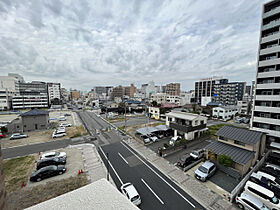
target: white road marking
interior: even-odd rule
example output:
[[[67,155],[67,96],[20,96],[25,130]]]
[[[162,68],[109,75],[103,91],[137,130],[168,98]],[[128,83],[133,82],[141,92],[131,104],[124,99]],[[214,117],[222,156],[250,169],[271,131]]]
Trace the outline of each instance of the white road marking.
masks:
[[[124,157],[119,153],[118,154],[124,161],[128,166],[128,163]]]
[[[108,162],[114,172],[119,180],[121,184],[122,186],[123,184],[123,182],[114,168],[110,161],[109,161],[102,148],[100,146],[100,149],[105,158]]]
[[[144,164],[153,172],[161,179],[172,189],[181,197],[187,202],[194,208],[195,208],[195,205],[193,204],[178,191],[170,184],[163,178],[152,168],[148,165],[137,155],[126,145],[122,142],[119,142],[124,146],[133,154]]]
[[[141,180],[146,186],[154,195],[160,202],[160,203],[164,205],[164,203],[160,198],[152,189],[141,177]]]

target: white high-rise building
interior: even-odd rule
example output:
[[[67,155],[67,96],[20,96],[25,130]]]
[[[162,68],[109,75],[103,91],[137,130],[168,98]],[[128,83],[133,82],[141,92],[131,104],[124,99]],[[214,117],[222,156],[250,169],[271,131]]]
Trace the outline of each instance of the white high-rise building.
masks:
[[[60,103],[61,99],[61,87],[60,83],[47,83],[48,94],[48,98],[49,104],[56,104],[56,105]]]

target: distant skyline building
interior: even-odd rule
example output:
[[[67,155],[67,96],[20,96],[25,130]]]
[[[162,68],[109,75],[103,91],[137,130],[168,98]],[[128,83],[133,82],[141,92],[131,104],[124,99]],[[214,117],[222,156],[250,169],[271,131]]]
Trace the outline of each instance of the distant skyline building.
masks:
[[[279,45],[280,33],[279,29],[280,25],[279,16],[280,18],[280,0],[274,0],[263,5],[262,22],[259,43],[258,62],[257,67],[256,84],[253,111],[251,122],[251,128],[254,130],[261,131],[267,134],[267,143],[274,142],[274,141],[280,143],[280,47]]]
[[[181,87],[180,83],[170,83],[166,85],[165,91],[167,95],[176,96],[180,96],[181,89],[179,88]]]
[[[61,104],[61,84],[59,83],[47,83],[48,95],[48,97],[49,105],[53,104],[56,105]]]

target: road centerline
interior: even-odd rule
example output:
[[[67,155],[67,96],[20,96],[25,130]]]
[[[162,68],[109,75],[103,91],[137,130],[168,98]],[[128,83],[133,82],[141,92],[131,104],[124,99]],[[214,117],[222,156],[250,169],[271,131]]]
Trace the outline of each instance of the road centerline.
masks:
[[[164,205],[164,203],[161,199],[153,190],[145,181],[145,180],[141,178],[141,180],[144,184],[154,195],[160,202],[160,203]]]
[[[114,172],[119,180],[121,184],[122,185],[123,185],[123,181],[121,179],[113,166],[110,161],[109,161],[102,148],[100,146],[100,149],[103,155],[108,162]]]
[[[129,165],[127,160],[118,152],[118,154],[123,160],[127,165]]]
[[[186,198],[177,190],[169,183],[160,175],[152,168],[146,163],[125,144],[126,143],[120,142],[125,148],[126,148],[135,156],[145,165],[155,174],[163,181],[172,189],[182,198],[187,202],[194,208],[195,208],[195,205],[193,204]]]

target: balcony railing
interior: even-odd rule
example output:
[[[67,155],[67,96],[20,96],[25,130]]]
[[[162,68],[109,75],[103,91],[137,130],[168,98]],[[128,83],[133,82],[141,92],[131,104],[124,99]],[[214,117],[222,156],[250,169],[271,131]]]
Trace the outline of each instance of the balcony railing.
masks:
[[[171,122],[170,123],[170,128],[186,133],[191,132],[196,130],[200,130],[204,128],[206,128],[206,124],[202,124],[197,126],[193,126],[181,125],[177,123]]]

